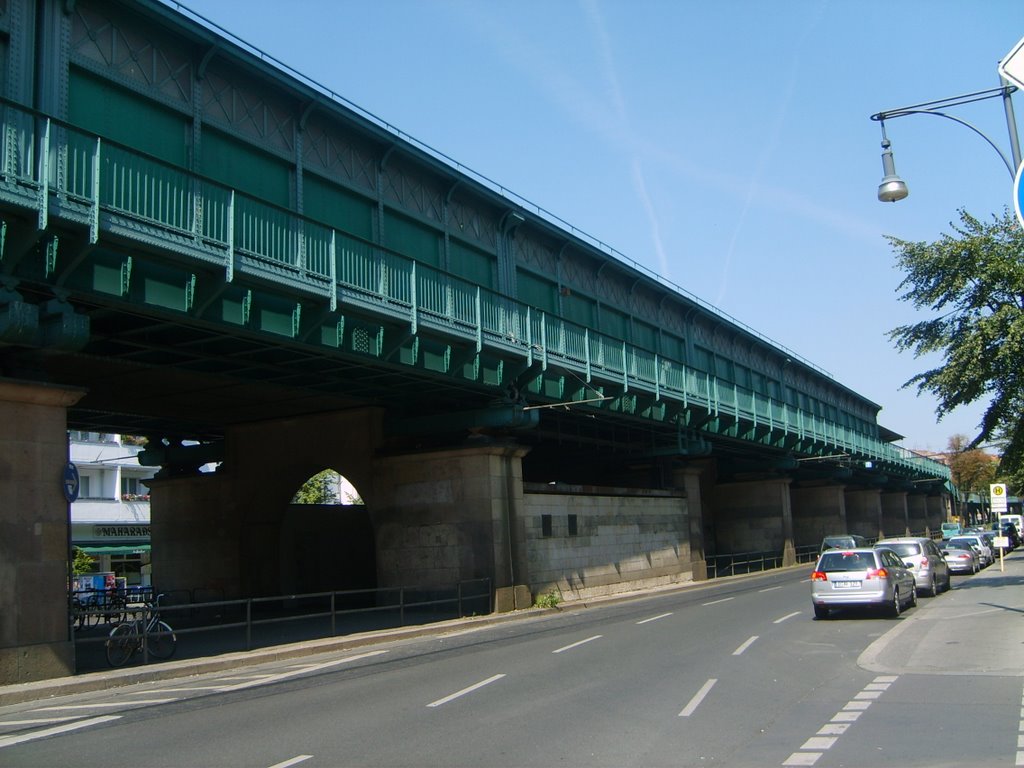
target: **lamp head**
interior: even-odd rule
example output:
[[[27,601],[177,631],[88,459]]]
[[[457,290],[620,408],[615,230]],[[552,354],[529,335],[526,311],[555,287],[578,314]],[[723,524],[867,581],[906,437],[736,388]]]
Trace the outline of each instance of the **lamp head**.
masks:
[[[883,171],[884,175],[878,189],[878,199],[883,202],[895,202],[906,198],[909,193],[907,185],[895,172],[893,156],[888,138],[883,138],[881,145],[883,149],[882,155]]]

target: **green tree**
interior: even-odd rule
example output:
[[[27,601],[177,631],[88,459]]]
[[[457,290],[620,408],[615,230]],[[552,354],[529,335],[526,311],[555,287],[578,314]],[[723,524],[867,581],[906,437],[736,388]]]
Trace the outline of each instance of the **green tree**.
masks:
[[[910,242],[888,236],[905,276],[899,286],[901,300],[933,315],[928,319],[895,328],[889,335],[899,351],[913,351],[916,357],[938,353],[943,364],[913,376],[904,386],[916,386],[919,393],[929,392],[937,398],[936,416],[940,419],[958,407],[987,399],[988,404],[977,434],[969,444],[973,449],[986,442],[1003,441],[1002,472],[1017,477],[1024,466],[1024,300],[1024,232],[1009,208],[993,218],[985,223],[960,209],[960,224],[951,223],[953,234],[944,235],[934,243]]]
[[[990,484],[996,481],[997,467],[998,462],[995,457],[980,449],[970,448],[968,438],[963,435],[955,435],[949,439],[949,464],[953,483],[962,491],[988,496]]]
[[[339,474],[332,470],[326,469],[312,476],[306,481],[293,498],[292,503],[297,504],[338,504],[337,494]]]
[[[80,575],[92,572],[95,565],[96,559],[86,553],[78,547],[73,547],[72,571],[73,575]]]

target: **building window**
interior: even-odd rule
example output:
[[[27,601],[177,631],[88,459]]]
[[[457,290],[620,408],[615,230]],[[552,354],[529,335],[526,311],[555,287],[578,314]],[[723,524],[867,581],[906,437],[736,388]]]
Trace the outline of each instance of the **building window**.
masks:
[[[578,533],[578,518],[576,514],[568,514],[568,536],[576,536]]]
[[[549,514],[541,514],[542,534],[543,537],[552,537],[552,516]]]
[[[144,485],[142,479],[135,477],[121,477],[121,500],[126,501],[149,500],[149,495],[148,488]]]

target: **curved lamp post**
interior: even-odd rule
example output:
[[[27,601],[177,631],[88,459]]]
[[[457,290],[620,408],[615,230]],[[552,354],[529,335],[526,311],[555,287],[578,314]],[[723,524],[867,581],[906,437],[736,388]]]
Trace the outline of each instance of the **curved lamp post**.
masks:
[[[885,130],[885,120],[915,114],[935,115],[951,120],[967,127],[986,141],[999,155],[1013,180],[1021,163],[1021,154],[1015,120],[1010,96],[1017,88],[1003,80],[1000,87],[949,98],[922,103],[880,112],[871,116],[872,120],[879,122],[882,134],[882,150],[883,178],[878,190],[878,199],[883,202],[895,202],[908,196],[909,191],[905,182],[896,174],[891,146]],[[1012,160],[982,131],[967,121],[944,111],[949,108],[997,97],[1003,99],[1010,141]]]

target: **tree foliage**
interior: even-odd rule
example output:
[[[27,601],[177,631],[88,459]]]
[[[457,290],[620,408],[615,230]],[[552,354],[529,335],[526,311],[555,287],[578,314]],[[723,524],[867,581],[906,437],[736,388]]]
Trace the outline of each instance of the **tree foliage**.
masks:
[[[931,318],[892,329],[890,337],[899,351],[912,351],[916,357],[938,353],[943,364],[915,375],[904,386],[916,386],[919,393],[929,392],[937,398],[936,416],[940,419],[957,407],[985,400],[989,401],[971,448],[990,441],[1003,441],[1003,472],[1016,474],[1024,464],[1024,316],[1024,232],[1009,208],[994,217],[985,223],[960,209],[960,223],[950,223],[954,234],[946,234],[934,243],[910,242],[888,236],[905,276],[899,287],[901,300],[931,314]]]
[[[91,556],[78,547],[73,547],[72,571],[73,575],[80,575],[90,573],[94,570],[96,559]]]
[[[997,462],[993,456],[979,449],[970,449],[968,438],[963,435],[955,435],[949,439],[950,454],[948,460],[953,483],[963,492],[987,495],[989,491],[989,486],[996,481],[997,471]]]
[[[306,481],[293,498],[292,503],[318,505],[338,503],[337,496],[338,474],[332,470],[326,469],[312,476]]]

